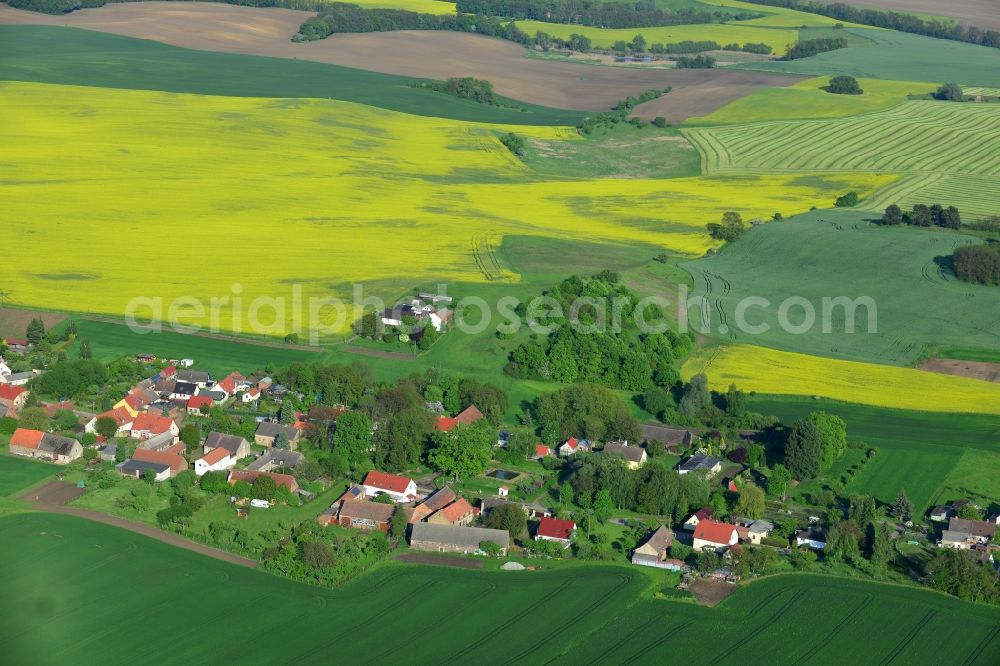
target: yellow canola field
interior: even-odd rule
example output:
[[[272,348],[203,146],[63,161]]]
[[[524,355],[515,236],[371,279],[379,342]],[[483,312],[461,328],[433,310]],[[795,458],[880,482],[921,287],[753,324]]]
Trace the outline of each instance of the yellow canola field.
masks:
[[[487,281],[491,257],[482,255],[505,235],[513,234],[652,244],[676,252],[698,255],[715,246],[704,227],[732,208],[749,218],[793,214],[830,205],[837,194],[854,189],[864,197],[895,180],[894,176],[869,174],[742,176],[656,180],[541,181],[497,141],[497,133],[510,130],[529,137],[576,140],[570,128],[495,126],[409,115],[331,100],[235,98],[22,83],[0,84],[0,225],[8,251],[0,265],[0,283],[10,303],[120,315],[135,297],[192,298],[200,302],[231,296],[236,283],[243,303],[220,307],[222,329],[247,330],[237,318],[258,297],[291,297],[293,285],[300,285],[302,297],[350,297],[352,282],[376,286],[387,299],[424,281]],[[251,332],[280,335],[294,327],[287,312],[270,329]],[[192,315],[187,323],[208,324],[207,316]]]
[[[748,345],[730,345],[707,350],[691,358],[681,369],[684,380],[704,371],[712,389],[723,391],[732,383],[744,390],[768,394],[818,396],[836,400],[883,407],[938,412],[1000,414],[1000,384],[906,368],[837,360]]]

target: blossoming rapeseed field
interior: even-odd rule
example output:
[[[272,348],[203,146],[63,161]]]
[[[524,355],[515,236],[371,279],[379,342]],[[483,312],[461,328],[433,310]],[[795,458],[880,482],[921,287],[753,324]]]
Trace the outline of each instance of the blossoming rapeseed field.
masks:
[[[699,255],[715,245],[704,229],[727,209],[739,210],[747,219],[801,213],[813,206],[828,207],[839,193],[854,189],[864,197],[895,179],[890,175],[844,173],[803,179],[795,175],[714,177],[665,180],[542,180],[501,145],[497,134],[512,130],[528,138],[576,140],[572,128],[495,126],[410,115],[332,100],[237,98],[24,83],[0,83],[0,137],[5,149],[0,171],[0,221],[15,252],[0,265],[0,282],[11,303],[120,315],[133,297],[193,298],[203,302],[232,295],[232,284],[239,283],[244,305],[257,296],[288,296],[292,284],[302,285],[302,297],[350,296],[352,283],[381,284],[387,299],[424,280],[485,281],[472,250],[484,239],[511,234],[583,238],[596,241],[652,243],[675,252]],[[278,315],[269,333],[282,334],[291,328],[290,314]],[[224,304],[220,327],[242,329]],[[209,319],[193,315],[188,323],[207,324]]]

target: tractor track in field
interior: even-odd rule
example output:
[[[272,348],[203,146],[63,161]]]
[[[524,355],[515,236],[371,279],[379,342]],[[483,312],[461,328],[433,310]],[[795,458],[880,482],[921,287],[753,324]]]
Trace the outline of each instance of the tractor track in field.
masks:
[[[730,645],[721,653],[715,657],[712,663],[717,664],[723,663],[727,658],[765,630],[782,618],[788,611],[792,609],[807,592],[805,589],[801,589],[793,595],[791,599],[769,618],[741,639]]]
[[[994,626],[992,629],[976,647],[966,660],[963,662],[964,666],[971,666],[977,661],[979,657],[1000,633],[1000,626]]]
[[[910,630],[897,644],[893,649],[883,660],[879,662],[880,666],[886,666],[892,663],[932,619],[937,613],[933,610],[929,610]]]
[[[841,621],[836,624],[830,632],[817,643],[813,646],[801,657],[794,662],[796,666],[806,663],[835,638],[849,622],[866,609],[874,600],[874,596],[868,594],[865,599],[852,611],[845,616]]]

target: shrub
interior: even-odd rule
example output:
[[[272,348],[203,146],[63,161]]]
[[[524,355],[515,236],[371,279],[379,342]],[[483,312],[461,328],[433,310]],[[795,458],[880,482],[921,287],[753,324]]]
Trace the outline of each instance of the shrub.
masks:
[[[829,84],[824,88],[827,92],[835,94],[859,95],[864,93],[857,81],[853,76],[845,75],[839,75],[831,78]]]

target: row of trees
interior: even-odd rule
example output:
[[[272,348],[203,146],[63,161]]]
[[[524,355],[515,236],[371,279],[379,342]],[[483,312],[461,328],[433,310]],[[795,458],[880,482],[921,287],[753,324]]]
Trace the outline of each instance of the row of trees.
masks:
[[[928,205],[924,204],[915,204],[909,212],[904,212],[898,205],[892,204],[886,208],[880,221],[881,225],[893,226],[904,224],[922,227],[937,226],[956,230],[961,228],[962,224],[959,210],[953,206],[944,207],[939,204]]]
[[[457,0],[457,12],[522,20],[535,20],[553,23],[581,25],[608,28],[652,27],[661,26],[714,23],[729,20],[746,20],[763,16],[760,12],[753,12],[687,7],[675,9],[659,9],[654,0],[640,0],[634,3],[616,2],[609,3],[601,0]]]
[[[473,77],[452,77],[443,82],[439,81],[422,82],[414,85],[414,87],[428,88],[463,99],[486,105],[498,106],[500,102],[491,82]]]
[[[671,86],[663,89],[648,89],[638,96],[630,96],[618,102],[610,112],[605,112],[586,117],[577,127],[577,130],[583,134],[590,134],[600,128],[609,128],[627,121],[642,124],[641,120],[635,118],[629,119],[631,112],[639,105],[658,98],[672,90]]]
[[[715,58],[705,54],[701,54],[693,56],[682,56],[676,60],[676,67],[679,69],[703,69],[714,68],[716,62]]]
[[[800,40],[790,47],[781,59],[786,61],[811,57],[822,53],[848,47],[848,41],[844,38],[816,38],[814,39]]]
[[[984,30],[973,25],[966,25],[956,21],[925,19],[915,14],[876,9],[870,9],[842,3],[815,2],[808,0],[747,0],[755,4],[780,7],[817,14],[843,21],[867,25],[938,38],[955,40],[992,47],[1000,48],[1000,32],[993,30]]]
[[[507,374],[520,378],[541,379],[567,383],[579,381],[600,383],[618,389],[641,391],[655,385],[670,387],[680,379],[675,362],[687,356],[694,346],[690,335],[679,335],[668,329],[661,333],[640,333],[636,320],[640,299],[620,282],[616,273],[605,271],[589,279],[571,276],[543,295],[559,305],[549,317],[535,319],[536,323],[554,329],[546,338],[529,340],[512,351],[506,369]],[[647,322],[662,321],[662,314],[649,307]]]

